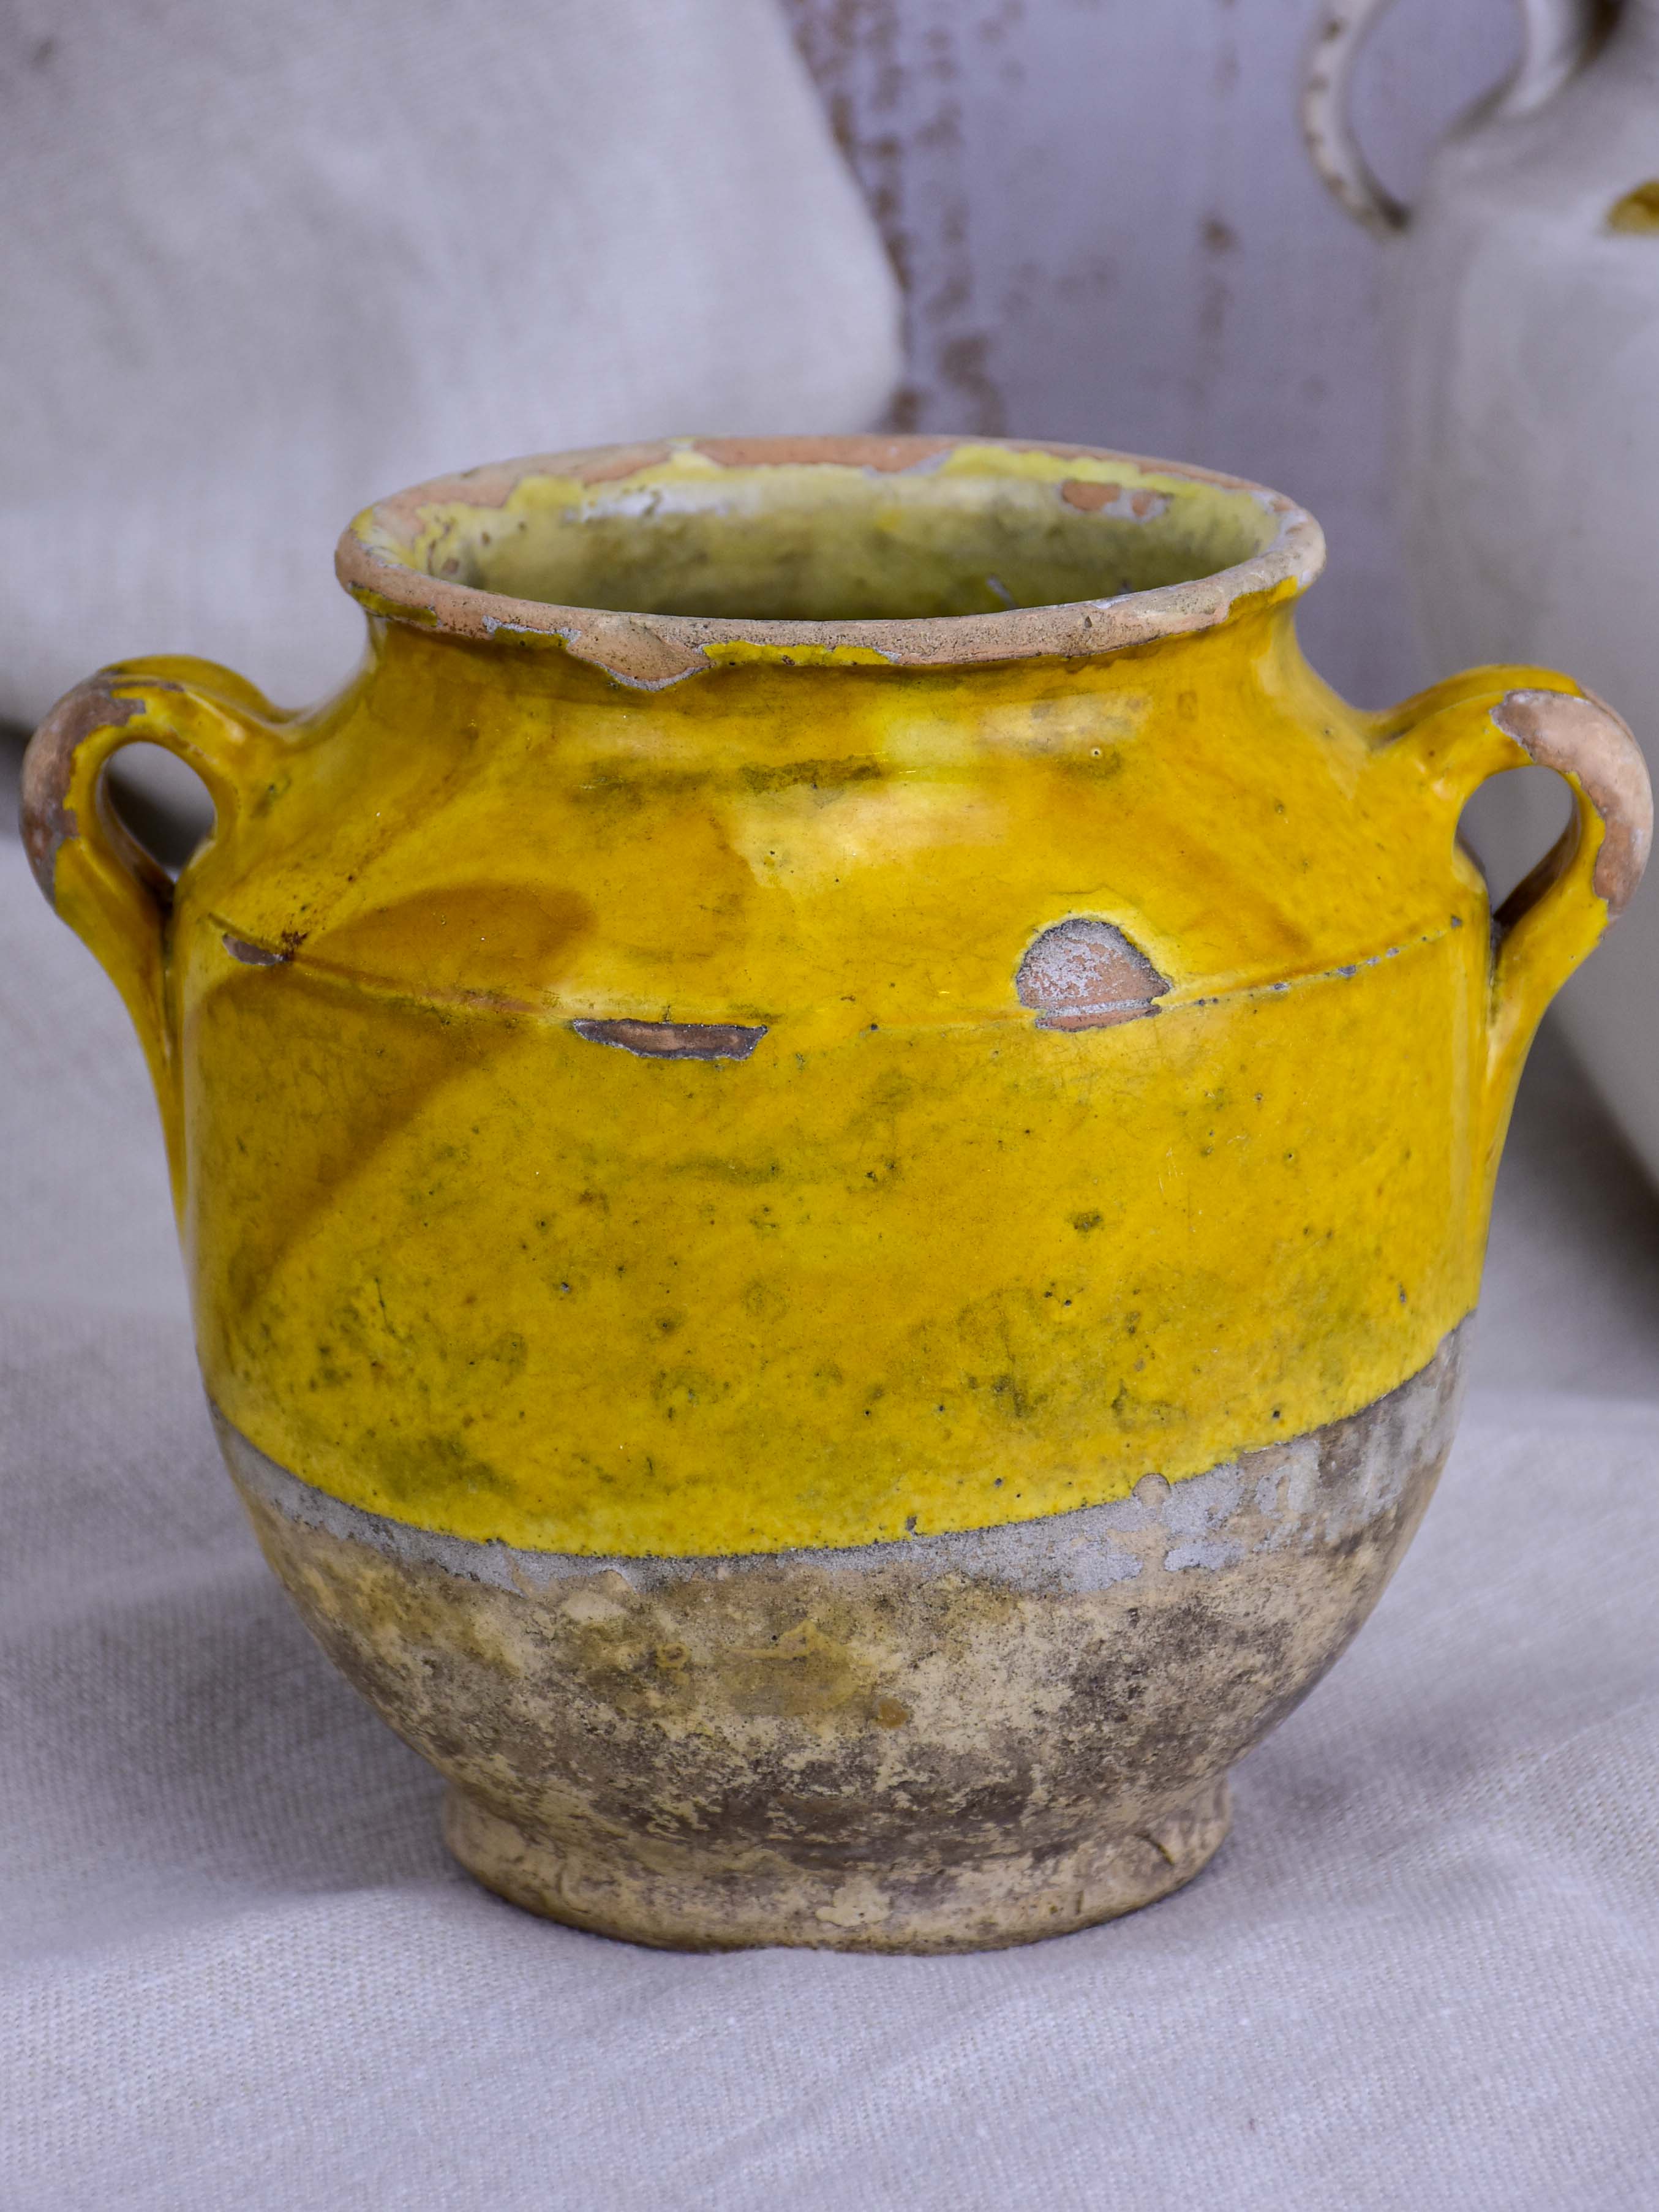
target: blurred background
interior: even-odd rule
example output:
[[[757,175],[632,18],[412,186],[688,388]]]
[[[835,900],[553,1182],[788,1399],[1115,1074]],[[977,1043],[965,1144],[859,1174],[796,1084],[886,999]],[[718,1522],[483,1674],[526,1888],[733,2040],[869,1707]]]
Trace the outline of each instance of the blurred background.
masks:
[[[1639,730],[1656,703],[1592,665],[1541,587],[1514,641],[1448,642],[1424,613],[1452,591],[1413,521],[1407,374],[1437,374],[1411,294],[1438,207],[1401,241],[1358,224],[1316,175],[1298,124],[1298,98],[1323,11],[1302,0],[508,0],[467,10],[429,0],[225,9],[210,0],[5,0],[0,13],[3,449],[0,469],[0,714],[8,765],[54,696],[103,661],[174,650],[228,660],[287,704],[319,694],[349,673],[361,618],[332,583],[329,553],[341,525],[372,497],[442,471],[522,452],[671,433],[901,428],[1077,440],[1194,462],[1263,481],[1307,504],[1326,527],[1330,563],[1302,614],[1310,658],[1352,700],[1382,706],[1476,658],[1548,657],[1604,688]],[[1643,1143],[1645,961],[1632,917],[1619,1002],[1597,1018],[1630,1048],[1595,1095],[1553,1025],[1534,1054],[1494,1233],[1485,1378],[1659,1395],[1659,1216],[1616,1124]],[[1573,85],[1547,106],[1572,143],[1655,137],[1642,53],[1609,72],[1595,42],[1650,22],[1650,0],[1613,12],[1583,0],[1401,0],[1380,15],[1354,72],[1351,118],[1384,187],[1407,200],[1456,165],[1443,144],[1456,121],[1552,40],[1636,116],[1589,114]],[[188,775],[147,747],[123,762],[122,805],[150,844],[177,862],[202,821]],[[138,1066],[58,1038],[12,1060],[45,1086],[76,1061],[82,1092],[151,1133]],[[1498,792],[1474,826],[1501,891],[1547,843],[1559,796],[1527,812]],[[36,992],[107,994],[77,950],[19,897]],[[1616,269],[1626,323],[1659,294],[1659,243]],[[1550,367],[1560,402],[1599,349]],[[1559,323],[1560,305],[1540,278],[1538,314]],[[1473,453],[1485,402],[1464,399]],[[58,1267],[43,1214],[37,1264]],[[7,1112],[38,1111],[25,1082]]]
[[[1305,0],[1184,0],[1157,8],[1103,0],[787,0],[788,17],[905,287],[907,364],[894,415],[905,427],[1063,438],[1196,461],[1284,489],[1320,516],[1331,550],[1328,569],[1300,615],[1304,644],[1323,674],[1351,699],[1381,705],[1428,681],[1408,621],[1393,473],[1388,258],[1321,189],[1297,131],[1297,88],[1320,9]],[[1402,188],[1413,184],[1446,125],[1514,66],[1517,23],[1505,0],[1401,0],[1379,25],[1356,86],[1357,119],[1381,171]]]

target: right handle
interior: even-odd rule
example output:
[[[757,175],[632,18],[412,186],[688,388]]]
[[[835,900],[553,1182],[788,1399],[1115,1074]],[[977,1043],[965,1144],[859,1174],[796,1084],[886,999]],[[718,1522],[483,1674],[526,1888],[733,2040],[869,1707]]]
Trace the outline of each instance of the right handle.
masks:
[[[1559,841],[1508,896],[1492,917],[1495,946],[1488,1087],[1501,1095],[1518,1078],[1521,1060],[1550,1000],[1623,911],[1641,881],[1651,847],[1654,799],[1643,751],[1623,719],[1594,695],[1531,688],[1510,690],[1490,711],[1491,720],[1533,763],[1556,770],[1570,784],[1574,813]]]
[[[1349,110],[1352,76],[1365,39],[1392,0],[1330,0],[1317,21],[1304,64],[1300,106],[1304,135],[1314,167],[1333,196],[1364,226],[1385,237],[1406,228],[1411,210],[1384,187],[1371,169],[1354,133]],[[1579,65],[1593,43],[1604,15],[1601,0],[1516,0],[1522,19],[1522,55],[1512,76],[1484,103],[1480,112],[1492,118],[1527,113],[1549,98]]]
[[[1559,772],[1572,791],[1574,813],[1561,837],[1494,913],[1482,1102],[1482,1151],[1493,1169],[1516,1082],[1532,1037],[1551,1000],[1621,914],[1641,879],[1651,845],[1653,803],[1648,769],[1640,746],[1621,717],[1594,696],[1547,670],[1486,669],[1455,678],[1395,711],[1388,750],[1403,771],[1422,778],[1452,821],[1487,778],[1514,768],[1535,764]]]

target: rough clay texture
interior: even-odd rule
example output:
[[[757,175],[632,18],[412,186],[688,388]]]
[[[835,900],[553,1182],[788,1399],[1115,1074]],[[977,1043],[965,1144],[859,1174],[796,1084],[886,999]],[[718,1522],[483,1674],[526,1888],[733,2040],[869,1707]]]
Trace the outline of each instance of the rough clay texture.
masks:
[[[1039,1027],[1065,1030],[1112,1026],[1156,1011],[1152,1002],[1170,988],[1170,982],[1118,927],[1095,919],[1079,918],[1061,922],[1044,931],[1024,953],[1015,981],[1021,1004],[1039,1010]]]
[[[25,758],[20,817],[22,839],[33,875],[49,904],[54,904],[57,855],[64,842],[80,834],[80,825],[66,801],[79,745],[101,727],[123,725],[144,710],[142,699],[114,696],[106,678],[94,677],[78,685],[58,702],[37,730]],[[131,840],[122,840],[123,856],[130,857]],[[155,873],[153,862],[146,876]]]
[[[222,1441],[268,1559],[323,1648],[396,1730],[452,1782],[446,1837],[477,1878],[528,1909],[605,1934],[680,1948],[781,1943],[933,1952],[1016,1943],[1133,1911],[1189,1879],[1225,1836],[1227,1769],[1308,1692],[1366,1619],[1418,1524],[1455,1425],[1462,1331],[1416,1376],[1358,1414],[1173,1486],[1148,1476],[1128,1500],[1006,1528],[834,1552],[680,1561],[554,1558],[428,1535],[342,1506],[283,1474],[222,1424]]]
[[[570,1026],[586,1040],[630,1052],[643,1058],[746,1060],[766,1032],[765,1026],[701,1024],[687,1024],[624,1018],[615,1020],[575,1020]]]
[[[1533,690],[1510,691],[1492,711],[1492,720],[1542,766],[1577,776],[1606,826],[1596,860],[1593,888],[1607,902],[1611,918],[1618,919],[1640,881],[1651,848],[1652,795],[1645,758],[1625,720],[1595,696]],[[1562,840],[1561,858],[1547,854],[1540,869],[1565,865],[1578,840],[1574,829]]]

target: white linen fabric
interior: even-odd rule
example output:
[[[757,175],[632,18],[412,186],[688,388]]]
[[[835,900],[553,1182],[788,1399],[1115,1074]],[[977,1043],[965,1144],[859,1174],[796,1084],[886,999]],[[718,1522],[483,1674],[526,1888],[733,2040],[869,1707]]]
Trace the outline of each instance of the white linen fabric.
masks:
[[[114,993],[35,895],[15,843],[0,840],[0,1139],[4,1142],[0,1553],[0,2203],[10,2212],[769,2212],[896,2207],[907,2212],[1086,2212],[1180,2203],[1301,2212],[1651,2212],[1659,2149],[1659,1213],[1565,1066],[1547,1054],[1534,1075],[1504,1176],[1473,1407],[1423,1534],[1354,1651],[1241,1771],[1233,1838],[1187,1891],[1126,1921],[1019,1951],[933,1961],[769,1951],[708,1958],[654,1954],[544,1924],[481,1892],[447,1859],[435,1832],[439,1784],[327,1667],[268,1575],[215,1454],[194,1374],[152,1106]]]
[[[895,276],[774,0],[277,0],[260,7],[193,0],[0,0],[0,719],[31,725],[64,689],[105,662],[140,653],[192,653],[228,662],[289,706],[323,695],[351,670],[362,626],[328,571],[335,537],[368,501],[439,472],[538,450],[678,433],[853,430],[881,416],[901,368]]]

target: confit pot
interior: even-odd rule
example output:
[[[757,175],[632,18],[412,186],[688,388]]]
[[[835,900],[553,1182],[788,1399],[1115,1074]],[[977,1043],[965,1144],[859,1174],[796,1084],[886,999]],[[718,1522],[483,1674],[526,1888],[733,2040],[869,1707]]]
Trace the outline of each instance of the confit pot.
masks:
[[[489,466],[383,501],[346,532],[337,567],[369,617],[366,661],[337,696],[291,715],[210,665],[156,659],[107,669],[58,704],[30,749],[24,825],[42,888],[115,978],[149,1052],[170,1153],[203,1371],[225,1456],[272,1566],[323,1647],[395,1729],[447,1776],[449,1845],[482,1881],[538,1913],[655,1944],[966,1949],[1068,1930],[1150,1902],[1194,1875],[1226,1832],[1229,1767],[1316,1683],[1368,1614],[1416,1526],[1449,1444],[1499,1149],[1522,1059],[1543,1006],[1635,887],[1650,830],[1646,772],[1623,723],[1564,678],[1530,667],[1475,672],[1382,714],[1344,705],[1300,658],[1291,605],[1322,560],[1317,525],[1285,498],[1232,479],[1075,446],[875,438],[673,441]],[[1560,770],[1577,802],[1569,833],[1495,918],[1455,828],[1482,779],[1530,760]],[[105,765],[138,739],[189,762],[216,801],[215,834],[171,887],[107,806]]]

